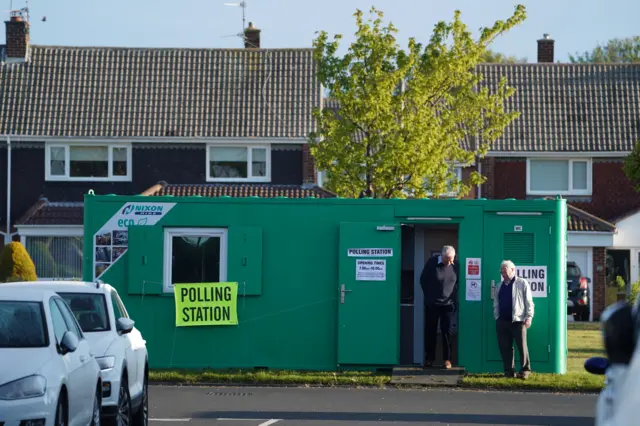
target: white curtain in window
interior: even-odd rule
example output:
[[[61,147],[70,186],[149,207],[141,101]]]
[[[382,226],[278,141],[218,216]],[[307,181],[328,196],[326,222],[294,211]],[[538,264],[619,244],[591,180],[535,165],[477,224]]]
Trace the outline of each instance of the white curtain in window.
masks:
[[[530,189],[533,191],[569,191],[569,161],[545,160],[530,160]]]
[[[574,161],[573,164],[572,174],[573,182],[573,190],[587,190],[587,162],[581,161]]]
[[[104,146],[70,146],[70,160],[73,161],[100,162],[104,162],[108,161],[108,148]]]
[[[248,160],[248,156],[247,149],[243,147],[211,147],[210,150],[211,161],[216,162],[245,162]]]
[[[51,175],[58,176],[65,176],[65,147],[51,147],[49,153],[50,151],[50,169]]]
[[[127,160],[127,148],[115,147],[113,149],[113,161],[116,162],[126,162]]]

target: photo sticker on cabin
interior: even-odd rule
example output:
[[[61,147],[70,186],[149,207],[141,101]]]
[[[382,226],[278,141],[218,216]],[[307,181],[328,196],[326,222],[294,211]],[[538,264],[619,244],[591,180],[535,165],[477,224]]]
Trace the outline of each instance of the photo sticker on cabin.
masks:
[[[208,283],[186,284],[174,284],[174,292],[176,311],[176,327],[193,326],[228,325],[237,325],[237,295],[238,283]]]

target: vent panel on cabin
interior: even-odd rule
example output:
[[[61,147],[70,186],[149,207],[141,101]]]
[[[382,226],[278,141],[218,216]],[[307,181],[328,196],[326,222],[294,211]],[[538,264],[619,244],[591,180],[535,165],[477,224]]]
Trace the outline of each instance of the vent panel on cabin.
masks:
[[[521,264],[534,264],[534,233],[504,233],[504,245],[503,250],[505,259],[510,260],[517,266]]]

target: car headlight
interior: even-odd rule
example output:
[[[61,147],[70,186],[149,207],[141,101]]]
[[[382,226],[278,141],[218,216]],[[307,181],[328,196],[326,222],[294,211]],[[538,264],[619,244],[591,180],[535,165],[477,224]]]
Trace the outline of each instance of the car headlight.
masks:
[[[96,360],[101,370],[107,370],[113,368],[115,364],[115,357],[113,356],[106,356],[104,357],[97,357]]]
[[[46,388],[46,380],[43,376],[37,375],[33,375],[0,385],[0,400],[14,400],[38,397],[44,395]]]

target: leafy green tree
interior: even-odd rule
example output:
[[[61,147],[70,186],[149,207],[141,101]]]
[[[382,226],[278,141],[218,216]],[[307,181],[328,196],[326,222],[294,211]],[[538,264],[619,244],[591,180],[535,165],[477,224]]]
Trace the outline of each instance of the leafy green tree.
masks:
[[[414,196],[423,198],[429,191],[435,198],[452,190],[462,195],[483,179],[476,171],[467,182],[459,181],[452,168],[453,164],[467,165],[486,154],[491,144],[502,135],[505,127],[518,116],[517,112],[505,113],[504,102],[513,92],[504,79],[494,93],[478,86],[482,78],[475,70],[475,66],[481,62],[489,44],[497,37],[523,21],[526,15],[524,6],[517,6],[513,15],[505,21],[498,21],[491,27],[482,29],[477,41],[460,18],[460,12],[456,11],[452,23],[437,22],[428,45],[424,46],[411,37],[405,51],[396,42],[397,29],[391,23],[383,27],[383,13],[372,7],[370,20],[365,21],[359,9],[355,14],[357,28],[356,38],[344,56],[337,55],[341,35],[336,35],[332,41],[324,30],[314,39],[315,57],[319,64],[319,78],[331,97],[339,106],[339,110],[326,109],[314,111],[319,129],[310,135],[310,149],[319,169],[326,172],[328,188],[345,197],[367,197],[382,198]],[[472,148],[466,150],[462,141]]]
[[[640,192],[640,142],[638,142],[631,153],[626,158],[623,166],[623,170],[626,176],[632,183],[636,191]]]
[[[487,49],[481,56],[480,62],[485,63],[495,63],[510,64],[527,63],[527,58],[518,58],[515,56],[507,56],[503,54],[498,52],[494,52],[493,50]]]
[[[36,281],[37,277],[34,263],[23,245],[18,242],[12,242],[5,246],[3,250],[0,254],[0,282],[31,281]]]
[[[572,63],[640,63],[640,36],[634,36],[621,39],[619,38],[609,40],[605,45],[598,45],[590,51],[586,51],[581,54],[577,52],[575,56],[570,54],[569,58]]]

